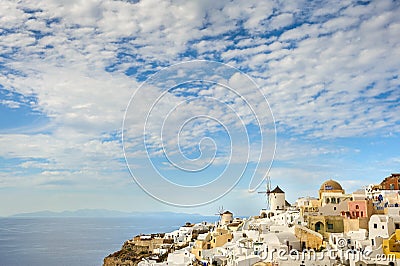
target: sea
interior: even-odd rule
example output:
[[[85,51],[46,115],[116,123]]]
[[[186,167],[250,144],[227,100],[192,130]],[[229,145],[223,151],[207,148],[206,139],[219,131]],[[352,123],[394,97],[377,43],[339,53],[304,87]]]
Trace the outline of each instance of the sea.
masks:
[[[4,218],[0,218],[0,266],[41,266],[54,265],[83,266],[102,265],[104,257],[120,249],[125,240],[132,239],[135,235],[162,232],[170,232],[177,229],[186,222],[195,223],[205,221],[207,217],[196,216],[191,218],[177,217],[121,217],[117,218],[105,217],[98,218],[88,217],[64,217]]]

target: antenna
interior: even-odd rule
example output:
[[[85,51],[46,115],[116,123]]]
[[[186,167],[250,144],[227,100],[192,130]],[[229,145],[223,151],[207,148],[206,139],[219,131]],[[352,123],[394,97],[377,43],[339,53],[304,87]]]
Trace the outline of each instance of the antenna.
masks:
[[[267,208],[269,211],[270,207],[270,198],[269,196],[271,192],[271,183],[270,176],[267,176],[266,179],[266,191],[261,191],[257,193],[262,194],[266,194],[266,198]]]

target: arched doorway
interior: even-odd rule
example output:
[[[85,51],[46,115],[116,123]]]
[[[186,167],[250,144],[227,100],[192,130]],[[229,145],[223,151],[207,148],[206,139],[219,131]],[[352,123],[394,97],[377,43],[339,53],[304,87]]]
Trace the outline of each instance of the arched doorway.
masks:
[[[324,230],[324,223],[323,223],[320,221],[318,221],[315,225],[315,231],[318,232],[323,232]]]

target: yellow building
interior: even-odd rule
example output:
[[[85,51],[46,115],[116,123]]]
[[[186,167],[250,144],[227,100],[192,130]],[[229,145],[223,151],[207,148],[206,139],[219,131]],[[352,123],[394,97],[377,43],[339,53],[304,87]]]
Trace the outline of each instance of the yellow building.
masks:
[[[216,247],[220,247],[227,243],[231,241],[233,237],[232,233],[229,230],[221,228],[218,228],[214,231],[209,233],[204,237],[206,238],[196,240],[194,245],[191,251],[191,253],[195,255],[198,260],[201,260],[203,255],[203,250],[211,249]]]
[[[323,243],[323,236],[319,233],[309,229],[309,228],[303,226],[297,225],[295,225],[295,234],[296,238],[300,240],[301,247],[302,251],[304,249],[311,249],[318,250],[322,247]]]
[[[394,258],[395,255],[396,259],[400,259],[400,229],[396,229],[395,233],[391,235],[389,239],[384,239],[383,242],[383,251],[386,256]]]
[[[364,218],[348,219],[344,218],[343,222],[344,228],[344,233],[348,233],[350,231],[357,231],[361,229],[365,229],[368,230],[369,228],[369,223],[368,225],[369,219],[370,218],[365,217]]]
[[[331,232],[332,233],[340,233],[344,232],[344,226],[343,219],[345,219],[341,216],[309,216],[308,219],[308,228],[309,228],[314,231],[319,233],[325,238],[323,239],[328,239]]]
[[[211,238],[210,240],[211,244],[211,248],[220,247],[224,245],[226,243],[231,241],[233,237],[232,233],[229,230],[225,229],[219,228],[215,231],[211,232]]]
[[[321,186],[319,190],[319,208],[315,207],[315,202],[310,202],[307,207],[302,210],[303,218],[307,223],[307,227],[312,230],[322,235],[324,239],[328,239],[331,232],[332,233],[340,233],[344,232],[344,217],[340,216],[340,209],[348,205],[344,202],[349,199],[352,195],[346,195],[341,185],[337,182],[331,179],[324,182]],[[338,211],[337,215],[334,214]],[[348,227],[352,227],[349,224]]]
[[[299,198],[296,203],[296,204],[300,211],[300,216],[304,218],[304,220],[306,220],[308,216],[318,212],[319,211],[320,203],[319,199],[308,197],[304,197],[306,198]]]
[[[349,198],[352,196],[346,194],[342,187],[338,182],[331,179],[327,181],[326,181],[322,184],[320,188],[319,193],[320,206],[323,206],[327,204],[338,204],[344,200]]]

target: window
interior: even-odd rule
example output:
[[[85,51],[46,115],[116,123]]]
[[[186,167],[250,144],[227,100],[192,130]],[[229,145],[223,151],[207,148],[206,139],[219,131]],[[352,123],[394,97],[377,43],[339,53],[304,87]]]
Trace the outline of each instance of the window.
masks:
[[[359,209],[359,205],[356,205],[356,209]]]
[[[337,201],[338,205],[340,202],[340,198],[338,198]]]
[[[384,225],[382,225],[382,229],[385,229]]]
[[[327,228],[332,230],[333,228],[333,224],[328,223],[327,226]]]
[[[375,222],[373,226],[375,230],[376,228],[377,230],[377,224]]]
[[[374,246],[374,239],[371,239],[371,245]]]
[[[336,206],[332,209],[336,210]]]
[[[336,199],[335,198],[331,198],[331,201],[334,205],[336,203]]]

